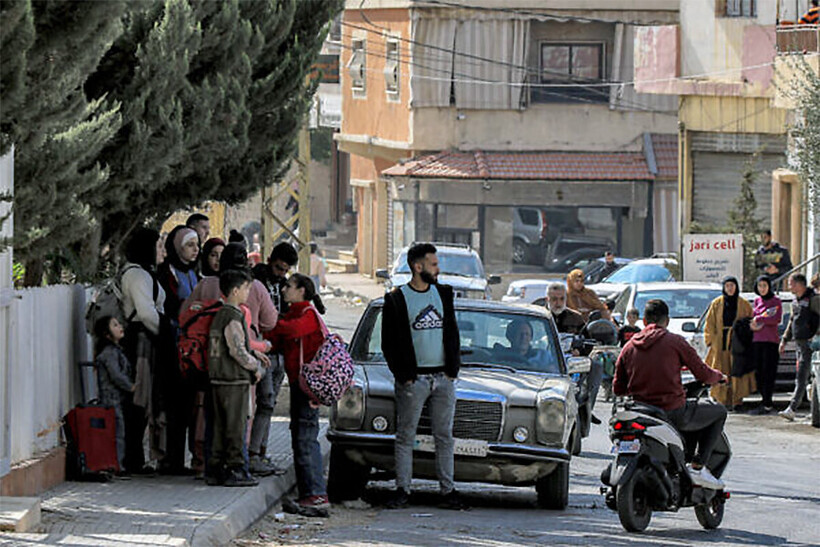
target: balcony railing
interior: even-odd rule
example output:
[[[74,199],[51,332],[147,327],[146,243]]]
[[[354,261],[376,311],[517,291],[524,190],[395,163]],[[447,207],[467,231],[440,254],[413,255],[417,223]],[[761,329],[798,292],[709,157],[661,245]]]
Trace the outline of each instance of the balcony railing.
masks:
[[[781,24],[776,28],[777,46],[777,50],[779,54],[789,54],[820,53],[820,25],[805,25]]]

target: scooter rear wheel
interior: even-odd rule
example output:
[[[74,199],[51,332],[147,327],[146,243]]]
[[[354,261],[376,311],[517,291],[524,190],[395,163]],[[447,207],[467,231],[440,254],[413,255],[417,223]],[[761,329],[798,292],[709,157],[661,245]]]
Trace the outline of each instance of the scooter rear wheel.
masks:
[[[651,519],[652,513],[649,503],[649,491],[642,470],[637,470],[627,482],[617,487],[616,496],[616,504],[620,522],[627,532],[641,532],[647,528]]]
[[[708,529],[716,529],[721,523],[724,515],[725,503],[719,496],[715,496],[709,503],[694,506],[694,508],[697,519],[703,528]]]

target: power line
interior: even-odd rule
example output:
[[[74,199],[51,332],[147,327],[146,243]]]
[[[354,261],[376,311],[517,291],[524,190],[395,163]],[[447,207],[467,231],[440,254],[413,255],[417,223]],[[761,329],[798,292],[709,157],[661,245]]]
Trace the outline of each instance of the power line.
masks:
[[[646,80],[620,81],[608,81],[592,80],[588,83],[547,84],[525,83],[520,84],[502,81],[482,80],[484,85],[519,85],[540,86],[554,88],[579,88],[625,86],[633,86],[637,84],[649,84],[679,81],[690,81],[696,79],[767,67],[774,65],[774,60],[756,65],[751,65],[708,72],[686,76],[679,76]],[[451,48],[445,48],[398,36],[390,36],[390,38],[422,47],[465,57],[491,64],[497,64],[529,72],[537,69],[524,66],[461,52]],[[342,25],[383,36],[380,32],[341,21]]]
[[[512,87],[526,86],[541,89],[540,93],[562,98],[569,99],[573,102],[583,102],[598,105],[606,104],[609,100],[607,93],[593,89],[587,90],[601,95],[607,101],[598,101],[583,97],[547,90],[552,87],[548,84],[519,84],[511,82],[486,81],[470,75],[428,66],[398,58],[394,59],[385,54],[381,54],[366,50],[364,54],[385,59],[394,60],[403,65],[421,68],[448,75],[447,79],[430,76],[425,76],[415,73],[400,72],[408,78],[453,83],[475,84],[484,83],[503,84]],[[619,99],[619,104],[635,110],[650,112],[657,112],[644,106]],[[340,47],[353,51],[359,51],[342,43]],[[365,72],[380,72],[380,70],[364,68]],[[454,78],[460,76],[468,79]],[[575,87],[585,88],[580,85]]]

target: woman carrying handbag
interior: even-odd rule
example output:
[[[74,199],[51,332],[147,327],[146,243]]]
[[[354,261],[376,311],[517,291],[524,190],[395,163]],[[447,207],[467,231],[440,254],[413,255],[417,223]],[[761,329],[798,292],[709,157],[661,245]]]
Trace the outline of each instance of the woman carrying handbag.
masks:
[[[318,438],[319,430],[319,406],[300,386],[300,370],[303,364],[311,361],[325,340],[327,331],[319,315],[326,311],[311,279],[307,276],[296,273],[289,278],[284,289],[284,300],[290,304],[288,312],[278,320],[275,328],[265,335],[284,356],[285,368],[290,387],[291,437],[299,496],[297,503],[302,508],[326,509],[329,505],[323,473],[323,462]]]

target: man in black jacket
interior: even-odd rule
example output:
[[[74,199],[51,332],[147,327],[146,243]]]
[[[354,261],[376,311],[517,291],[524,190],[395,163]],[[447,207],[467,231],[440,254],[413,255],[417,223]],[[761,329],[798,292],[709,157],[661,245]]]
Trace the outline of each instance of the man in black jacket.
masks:
[[[808,284],[806,276],[800,273],[794,273],[789,278],[789,287],[795,298],[792,304],[790,321],[779,345],[780,355],[784,353],[786,343],[791,340],[795,340],[797,347],[797,371],[795,381],[795,388],[789,406],[778,414],[789,421],[795,420],[795,413],[802,402],[809,382],[812,359],[811,339],[817,334],[820,327],[820,297]]]
[[[439,269],[436,249],[431,243],[412,245],[407,254],[407,261],[412,273],[412,280],[406,285],[396,288],[385,296],[382,325],[382,350],[388,365],[395,378],[395,398],[397,419],[395,448],[396,494],[388,507],[397,508],[408,506],[412,473],[413,452],[418,424],[423,406],[428,404],[434,442],[436,469],[443,497],[442,508],[465,509],[454,487],[454,441],[452,432],[456,398],[454,383],[460,369],[460,338],[454,310],[454,294],[451,287],[437,284]]]

